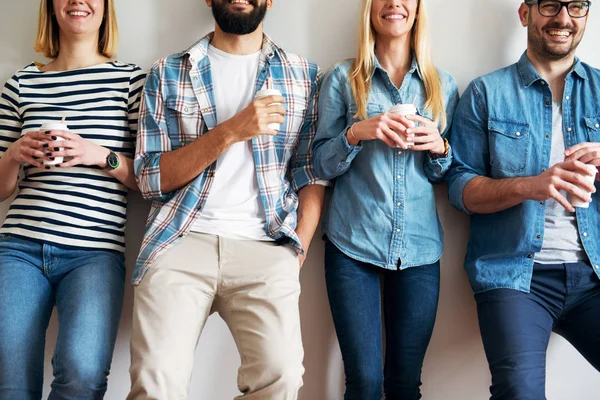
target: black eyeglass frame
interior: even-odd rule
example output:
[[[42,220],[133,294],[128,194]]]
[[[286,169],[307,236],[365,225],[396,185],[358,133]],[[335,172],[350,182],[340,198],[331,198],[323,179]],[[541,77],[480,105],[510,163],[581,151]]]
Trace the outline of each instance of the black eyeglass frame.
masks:
[[[530,1],[525,1],[525,3],[532,6],[536,4],[538,5],[538,11],[542,16],[547,17],[555,17],[561,13],[563,7],[566,8],[568,13],[571,18],[583,18],[587,16],[589,12],[592,2],[588,0],[586,1],[570,1],[548,0],[528,0]],[[560,7],[555,15],[546,15],[542,13],[541,6],[542,2],[546,2],[547,1],[552,1],[560,4]],[[575,16],[571,15],[571,10],[570,12],[569,6],[573,3],[581,3],[586,6],[586,13],[581,16]]]

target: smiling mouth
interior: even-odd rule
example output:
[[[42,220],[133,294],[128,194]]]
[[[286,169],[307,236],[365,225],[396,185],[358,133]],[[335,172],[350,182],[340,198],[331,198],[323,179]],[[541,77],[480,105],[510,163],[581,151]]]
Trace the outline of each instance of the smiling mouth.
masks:
[[[68,15],[74,17],[86,17],[91,14],[89,12],[81,11],[71,11],[67,12]]]
[[[251,5],[251,2],[248,0],[229,0],[229,3],[233,5]]]
[[[391,14],[383,17],[384,20],[393,21],[398,21],[406,19],[407,18],[403,15],[397,14]]]
[[[563,30],[551,29],[546,31],[546,33],[550,36],[554,38],[567,38],[571,36],[571,32],[569,31]]]

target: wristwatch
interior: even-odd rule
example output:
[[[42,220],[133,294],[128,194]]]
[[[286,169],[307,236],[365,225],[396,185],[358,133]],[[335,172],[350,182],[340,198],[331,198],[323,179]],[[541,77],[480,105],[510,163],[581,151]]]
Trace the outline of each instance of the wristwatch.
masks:
[[[442,154],[434,154],[430,153],[432,159],[444,158],[448,157],[449,151],[449,143],[447,139],[445,138],[443,138],[444,144],[444,153]]]
[[[106,160],[107,166],[103,169],[106,171],[112,171],[118,168],[120,164],[120,160],[118,155],[115,153],[111,151],[107,157]]]

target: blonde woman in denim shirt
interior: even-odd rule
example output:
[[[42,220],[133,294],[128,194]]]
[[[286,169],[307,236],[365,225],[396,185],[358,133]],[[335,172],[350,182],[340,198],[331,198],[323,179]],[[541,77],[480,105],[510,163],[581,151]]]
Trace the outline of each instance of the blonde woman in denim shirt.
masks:
[[[436,69],[430,58],[424,0],[364,0],[358,54],[356,59],[340,63],[330,71],[320,94],[318,131],[313,147],[316,172],[325,179],[336,179],[325,227],[326,244],[325,265],[327,289],[346,374],[346,399],[380,400],[383,388],[387,399],[420,399],[421,372],[424,356],[432,333],[438,304],[440,276],[439,263],[443,245],[442,230],[437,216],[432,182],[441,181],[451,162],[451,150],[442,132],[446,133],[458,100],[457,86],[451,76]],[[404,117],[387,112],[394,104],[415,103],[418,115]],[[382,369],[382,326],[385,322],[386,341],[385,365]]]

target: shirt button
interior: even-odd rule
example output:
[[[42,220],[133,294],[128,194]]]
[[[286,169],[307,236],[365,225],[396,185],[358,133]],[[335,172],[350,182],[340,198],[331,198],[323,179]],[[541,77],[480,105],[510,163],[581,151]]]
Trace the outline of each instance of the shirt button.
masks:
[[[546,168],[542,168],[542,172],[545,172],[547,169]]]
[[[193,76],[193,80],[198,80],[198,77],[195,76],[194,78]]]
[[[520,132],[516,132],[516,136],[520,136],[522,134]]]
[[[545,81],[541,81],[541,85],[545,85],[547,83]]]
[[[549,136],[551,135],[547,134],[545,136],[547,139],[551,137]]]
[[[401,232],[401,229],[396,229],[396,232],[399,232],[397,233]]]
[[[587,232],[583,232],[583,236],[586,237],[587,237],[588,233],[587,235]]]
[[[551,104],[551,102],[550,101],[546,101],[545,104],[545,105],[550,106]]]
[[[595,265],[595,269],[600,269],[600,266],[599,265]]]
[[[541,204],[539,205],[542,205],[543,207],[544,203],[543,201],[539,203]]]
[[[537,239],[541,239],[541,235],[537,235],[536,237]]]
[[[572,128],[568,127],[567,130],[569,132],[573,131],[572,130]]]
[[[401,206],[401,204],[403,203],[399,202],[398,201],[397,206]]]
[[[184,111],[187,112],[190,110],[188,108],[184,108]]]
[[[208,113],[210,109],[208,108],[206,108],[202,110],[204,113]]]
[[[527,257],[529,259],[533,258],[533,255],[532,254],[528,254]]]
[[[396,154],[401,155],[402,153],[402,151],[398,151],[398,153]]]
[[[397,179],[401,179],[401,175],[397,175]]]
[[[570,98],[571,97],[567,96],[566,95],[565,100],[569,100]]]
[[[595,128],[600,128],[600,124],[595,124]]]

